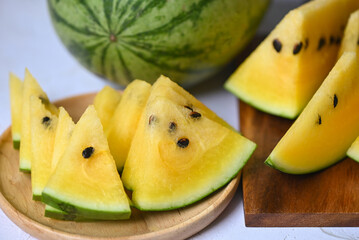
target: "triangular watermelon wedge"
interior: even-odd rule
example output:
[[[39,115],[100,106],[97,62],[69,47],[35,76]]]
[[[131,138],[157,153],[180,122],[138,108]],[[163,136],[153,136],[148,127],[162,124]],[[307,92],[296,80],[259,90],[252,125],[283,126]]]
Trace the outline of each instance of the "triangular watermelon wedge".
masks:
[[[265,163],[272,167],[287,173],[296,174],[302,174],[314,172],[327,167],[341,160],[346,156],[346,152],[359,134],[359,113],[357,109],[359,105],[359,63],[358,58],[354,52],[345,52],[338,61],[323,83],[298,118],[293,124],[275,147]]]
[[[210,119],[199,108],[196,112],[161,96],[156,97],[153,91],[139,122],[124,169],[122,177],[123,181],[133,190],[132,201],[135,207],[144,210],[162,210],[173,209],[185,206],[201,199],[227,183],[238,173],[251,155],[255,148],[255,144],[234,131]]]
[[[359,0],[315,0],[306,3],[288,13],[257,48],[239,67],[230,77],[225,84],[225,88],[249,104],[268,113],[292,119],[296,118],[309,101],[335,64],[343,33],[344,27],[351,12],[359,8]]]
[[[31,96],[30,101],[30,118],[31,138],[31,146],[32,156],[31,165],[32,169],[31,174],[31,180],[33,196],[33,200],[41,200],[41,195],[44,188],[52,172],[52,158],[54,147],[55,134],[57,129],[58,117],[54,114],[47,110],[45,106],[40,99],[36,96]]]
[[[23,86],[23,95],[22,99],[23,103],[22,105],[21,122],[21,136],[20,157],[20,161],[19,165],[21,171],[27,172],[31,172],[32,150],[31,136],[30,117],[30,102],[31,96],[38,97],[42,102],[46,108],[48,110],[52,113],[57,115],[58,111],[56,107],[52,104],[51,104],[47,95],[42,89],[36,80],[26,68],[25,75]]]
[[[71,214],[78,214],[85,218],[108,220],[125,219],[129,218],[131,212],[128,199],[117,171],[115,161],[110,153],[106,137],[105,137],[101,123],[93,106],[89,106],[74,128],[69,144],[57,165],[55,171],[49,180],[43,192],[42,197],[43,202],[51,206]]]

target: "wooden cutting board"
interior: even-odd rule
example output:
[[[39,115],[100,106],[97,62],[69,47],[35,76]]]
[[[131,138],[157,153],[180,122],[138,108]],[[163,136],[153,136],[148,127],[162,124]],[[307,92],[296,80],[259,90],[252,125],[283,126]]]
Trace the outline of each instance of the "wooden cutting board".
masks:
[[[277,143],[291,125],[293,121],[269,115],[259,111],[240,101],[240,125],[242,134],[257,143],[256,151],[243,170],[243,194],[246,226],[251,227],[341,227],[359,226],[359,164],[350,159],[346,159],[320,172],[304,175],[291,175],[280,172],[267,166],[263,163]]]

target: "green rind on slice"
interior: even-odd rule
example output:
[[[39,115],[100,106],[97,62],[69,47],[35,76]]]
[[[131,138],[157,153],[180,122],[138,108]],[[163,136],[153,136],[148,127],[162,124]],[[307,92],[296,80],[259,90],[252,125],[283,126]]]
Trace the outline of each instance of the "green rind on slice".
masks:
[[[127,206],[116,206],[113,208],[109,207],[106,209],[98,209],[94,206],[90,207],[83,207],[87,203],[74,204],[74,199],[67,199],[61,196],[56,196],[59,194],[51,189],[47,188],[42,194],[42,201],[48,205],[66,212],[71,215],[76,214],[83,216],[87,218],[95,219],[100,220],[114,220],[127,219],[131,216],[131,212]]]
[[[314,168],[309,171],[303,172],[305,173],[298,171],[294,171],[283,167],[279,165],[275,165],[271,158],[272,157],[268,157],[265,161],[264,163],[268,166],[276,170],[278,170],[284,173],[295,175],[309,174],[317,172],[321,170],[323,170],[331,166],[332,165],[325,166],[327,167]],[[338,162],[342,160],[344,158],[342,157],[337,158],[339,159],[334,160],[334,162]]]
[[[26,173],[31,173],[31,160],[29,160],[25,158],[21,158],[19,168],[20,171]]]
[[[77,214],[70,214],[59,209],[53,207],[49,205],[46,205],[45,208],[45,217],[47,217],[60,220],[75,221],[95,221],[87,218],[85,218]]]
[[[239,88],[232,83],[232,81],[228,81],[224,84],[224,88],[240,99],[240,100],[257,109],[264,112],[274,115],[289,119],[294,119],[298,116],[302,109],[287,108],[283,108],[274,106],[269,102],[265,102],[257,101],[250,96],[240,88]]]
[[[14,149],[19,149],[20,147],[20,135],[13,135],[13,145]]]

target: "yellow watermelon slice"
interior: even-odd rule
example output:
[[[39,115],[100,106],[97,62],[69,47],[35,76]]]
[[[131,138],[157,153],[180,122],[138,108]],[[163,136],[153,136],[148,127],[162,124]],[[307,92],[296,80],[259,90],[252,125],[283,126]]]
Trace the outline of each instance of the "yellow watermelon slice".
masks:
[[[133,190],[132,199],[134,206],[142,210],[162,210],[179,208],[197,201],[208,195],[231,180],[243,166],[251,155],[255,148],[255,144],[231,129],[212,119],[214,113],[209,114],[207,108],[198,108],[196,104],[186,100],[187,105],[165,97],[160,89],[154,86],[138,124],[125,165],[122,177],[125,187]]]
[[[105,137],[101,123],[93,106],[89,106],[74,128],[69,144],[57,165],[55,171],[50,178],[42,194],[42,199],[46,204],[72,215],[79,215],[85,218],[108,220],[126,219],[130,217],[131,212],[128,198],[125,192],[113,158],[110,153],[106,137]]]
[[[20,146],[21,130],[22,101],[23,89],[23,82],[15,75],[11,73],[10,72],[9,83],[10,92],[11,116],[12,123],[11,127],[13,143],[13,147],[18,150]]]
[[[337,162],[345,157],[348,149],[355,139],[359,134],[359,112],[356,110],[359,105],[359,63],[358,58],[354,52],[345,52],[339,60],[323,83],[298,118],[279,142],[265,162],[267,164],[286,173],[301,174],[309,173],[323,169]]]
[[[39,98],[42,102],[48,111],[49,110],[52,114],[58,114],[58,109],[52,104],[50,102],[46,94],[42,89],[36,80],[26,68],[25,75],[23,85],[23,89],[21,121],[21,135],[20,158],[20,170],[26,172],[31,172],[32,152],[31,148],[32,144],[31,142],[30,111],[30,102],[31,96],[35,96]]]
[[[359,8],[359,0],[313,0],[289,12],[268,36],[234,73],[225,84],[225,88],[237,96],[242,100],[263,111],[280,116],[293,119],[299,115],[328,74],[336,62],[341,40],[343,36],[343,31],[350,13]]]

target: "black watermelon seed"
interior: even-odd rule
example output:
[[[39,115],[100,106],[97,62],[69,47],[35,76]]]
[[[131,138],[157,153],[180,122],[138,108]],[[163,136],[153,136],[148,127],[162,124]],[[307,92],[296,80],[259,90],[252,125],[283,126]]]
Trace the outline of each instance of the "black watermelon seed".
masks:
[[[317,50],[319,50],[325,45],[326,41],[324,37],[321,37],[319,40]]]
[[[357,44],[358,46],[359,44],[359,39],[358,37]]]
[[[334,44],[336,40],[334,36],[330,36],[330,43],[329,41],[330,45]]]
[[[282,44],[278,39],[274,39],[272,43],[275,50],[279,53],[280,52],[282,48]]]
[[[303,44],[301,43],[303,42],[300,42],[296,44],[295,45],[293,49],[293,55],[295,55],[299,53],[301,49]]]
[[[150,115],[148,124],[150,125],[155,121],[158,119],[153,115]]]
[[[334,94],[334,98],[333,101],[334,109],[336,107],[338,103],[338,99],[336,94]]]
[[[318,122],[317,122],[320,126],[322,124],[322,120],[320,115],[318,115]]]
[[[339,45],[341,42],[341,37],[337,37],[336,40],[336,42],[335,43]]]
[[[190,117],[196,119],[197,119],[201,117],[201,114],[197,112],[194,111],[190,113]]]
[[[305,44],[304,49],[307,49],[309,45],[309,40],[307,37],[305,40]]]
[[[43,117],[42,122],[43,125],[47,127],[51,124],[51,120],[48,116],[44,116],[46,117]]]
[[[186,138],[182,138],[177,141],[177,146],[181,148],[186,148],[189,144],[189,140]]]
[[[88,147],[84,149],[82,153],[82,155],[85,159],[90,158],[94,151],[94,148],[92,147]]]
[[[169,126],[169,130],[170,132],[174,132],[177,128],[177,124],[174,122],[170,122]]]
[[[183,107],[185,107],[186,108],[192,111],[193,111],[193,108],[187,105]]]

